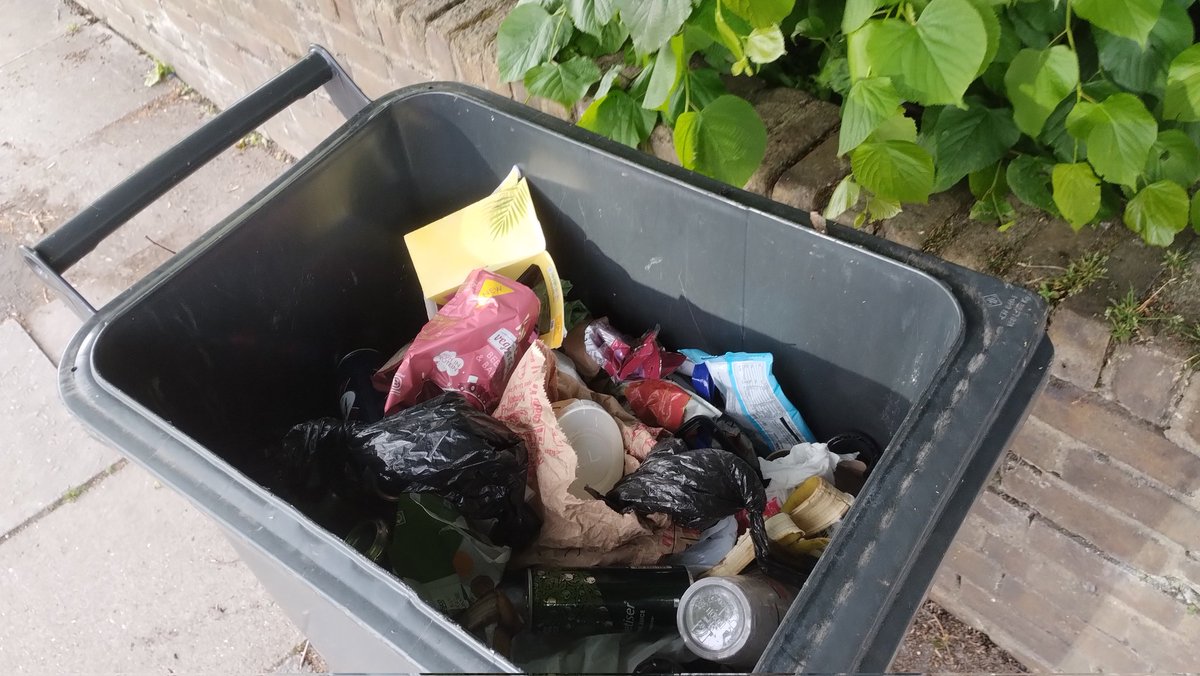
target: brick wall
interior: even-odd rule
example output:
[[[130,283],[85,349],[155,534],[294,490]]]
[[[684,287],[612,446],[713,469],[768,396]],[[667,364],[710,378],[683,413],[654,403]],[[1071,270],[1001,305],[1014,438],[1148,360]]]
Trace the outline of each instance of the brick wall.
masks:
[[[1131,289],[1143,298],[1153,292],[1161,253],[1144,246],[1117,222],[1075,235],[1065,226],[1023,210],[1017,225],[1005,232],[969,220],[970,197],[953,191],[872,228],[876,234],[1027,285],[1087,252],[1108,254],[1109,279],[1060,305],[1049,329],[1058,351],[1052,380],[997,476],[963,526],[930,592],[939,603],[987,633],[1031,668],[1071,671],[1184,671],[1200,663],[1200,405],[1200,381],[1184,364],[1190,352],[1163,339],[1133,345],[1113,343],[1102,315],[1108,300]],[[524,99],[522,88],[499,84],[494,63],[496,28],[513,0],[84,0],[82,4],[156,57],[173,65],[183,79],[219,104],[225,106],[296,59],[310,42],[325,44],[371,97],[405,85],[433,79],[460,80]],[[759,90],[751,83],[740,91],[754,102],[768,126],[770,143],[766,162],[747,187],[807,211],[821,208],[849,166],[836,155],[838,109],[791,90]],[[267,134],[293,154],[303,154],[340,124],[342,119],[323,95],[294,106],[266,128]],[[655,133],[651,145],[658,155],[673,160],[669,135]],[[1196,283],[1174,293],[1182,299],[1200,298]],[[560,106],[533,101],[549,113],[566,116]]]

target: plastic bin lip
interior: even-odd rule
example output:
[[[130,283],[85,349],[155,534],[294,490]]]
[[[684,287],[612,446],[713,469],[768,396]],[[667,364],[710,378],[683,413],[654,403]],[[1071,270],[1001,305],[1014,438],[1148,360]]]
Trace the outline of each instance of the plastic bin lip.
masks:
[[[81,327],[66,350],[59,372],[60,391],[67,407],[97,435],[136,460],[231,532],[312,585],[322,595],[355,616],[365,631],[373,632],[428,671],[518,671],[515,666],[473,639],[468,633],[417,599],[416,594],[296,510],[106,381],[96,368],[93,350],[111,324],[234,229],[282,189],[316,166],[337,146],[398,100],[428,94],[460,96],[526,124],[536,125],[573,144],[620,158],[634,170],[646,172],[797,228],[805,227],[807,215],[786,206],[694,174],[492,94],[448,82],[408,87],[376,100],[258,194],[158,269],[107,304]],[[988,432],[994,417],[984,414],[1007,398],[1029,365],[1045,331],[1046,305],[1034,294],[831,222],[826,233],[812,233],[910,268],[940,285],[954,303],[961,324],[958,342],[894,438],[871,486],[846,517],[845,527],[872,537],[836,538],[787,616],[791,631],[777,635],[761,665],[775,665],[789,656],[804,670],[852,671],[896,646],[879,625],[914,558],[911,546],[888,551],[888,531],[907,511],[937,517],[971,456]],[[918,473],[933,492],[917,496],[906,492]],[[830,646],[830,627],[844,629],[857,618],[856,632],[840,633]],[[809,655],[791,655],[788,645],[816,645]],[[893,577],[871,579],[855,573],[871,567]],[[886,471],[903,463],[914,471]],[[440,649],[454,643],[455,651]]]

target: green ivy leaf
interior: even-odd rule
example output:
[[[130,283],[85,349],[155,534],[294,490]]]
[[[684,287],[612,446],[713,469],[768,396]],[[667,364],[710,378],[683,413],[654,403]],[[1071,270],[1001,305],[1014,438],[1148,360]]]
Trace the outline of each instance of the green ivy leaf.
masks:
[[[843,155],[862,143],[875,128],[886,119],[893,115],[902,102],[890,79],[885,77],[874,77],[859,80],[852,85],[844,101],[842,109],[842,119],[839,135],[838,156]]]
[[[973,101],[966,110],[947,106],[938,116],[934,127],[927,131],[928,145],[936,163],[936,180],[933,188],[936,193],[947,189],[972,172],[995,164],[1015,145],[1021,134],[1013,122],[1011,109],[1005,108],[996,109],[984,107],[981,102]]]
[[[787,24],[793,19],[798,19],[792,31],[791,37],[794,43],[797,37],[802,37],[818,40],[824,40],[832,37],[840,31],[845,7],[839,3],[831,2],[824,0],[797,0],[797,8],[802,2],[805,8],[799,12],[794,10],[788,18],[780,22],[782,28],[786,34],[788,28]]]
[[[614,0],[623,22],[629,30],[635,48],[639,54],[649,54],[658,50],[674,35],[679,32],[692,10],[691,0]]]
[[[972,4],[980,15],[986,35],[986,47],[983,60],[975,75],[977,77],[983,74],[994,60],[999,50],[1001,33],[1002,28],[994,7],[990,4],[990,0],[971,0]]]
[[[784,37],[778,25],[765,28],[755,28],[747,38],[745,44],[745,54],[752,61],[758,64],[765,64],[773,62],[785,53]]]
[[[1163,6],[1160,17],[1149,35],[1147,44],[1143,47],[1133,40],[1115,35],[1099,29],[1093,30],[1100,66],[1118,85],[1133,91],[1147,93],[1160,91],[1165,84],[1168,66],[1174,58],[1193,43],[1193,26],[1186,10],[1175,3],[1168,3]]]
[[[813,77],[813,81],[817,85],[818,89],[823,88],[831,90],[844,96],[848,95],[852,83],[849,74],[848,60],[844,57],[832,57],[825,60],[817,74]]]
[[[871,195],[866,206],[866,210],[871,220],[885,220],[893,217],[902,212],[902,206],[900,202],[896,200],[882,198],[878,195]]]
[[[872,131],[867,140],[872,142],[887,141],[904,141],[912,143],[917,143],[917,130],[915,121],[905,115],[903,109],[898,108],[893,115],[887,118]]]
[[[1006,172],[1006,179],[1013,193],[1022,202],[1057,216],[1059,212],[1051,193],[1050,184],[1051,174],[1054,164],[1040,157],[1029,155],[1020,155],[1010,163]]]
[[[561,64],[552,61],[535,67],[526,73],[524,80],[525,87],[531,94],[557,102],[565,106],[570,106],[582,98],[589,88],[601,78],[601,72],[592,59],[580,55]]]
[[[723,4],[732,12],[750,23],[753,28],[762,28],[775,27],[791,13],[794,6],[795,0],[724,0]]]
[[[1092,169],[1087,163],[1055,165],[1052,172],[1053,200],[1061,214],[1076,231],[1089,222],[1096,216],[1100,209],[1101,193],[1099,181]]]
[[[616,7],[613,0],[564,0],[564,5],[575,27],[579,30],[600,39],[604,27],[611,22],[616,12]]]
[[[648,121],[641,106],[628,94],[621,90],[611,90],[604,96],[595,100],[583,113],[578,123],[582,127],[632,147],[636,147],[650,135],[653,123]]]
[[[1192,224],[1194,230],[1200,231],[1200,192],[1197,192],[1192,198],[1190,212],[1190,216]]]
[[[873,26],[867,47],[871,73],[891,77],[896,88],[906,99],[926,105],[959,104],[966,89],[975,78],[982,64],[987,48],[987,33],[979,11],[967,0],[932,0],[914,25],[902,19],[871,20],[865,26]]]
[[[684,53],[689,55],[707,48],[716,40],[706,31],[697,26],[693,23],[694,17],[693,21],[689,21],[685,26],[682,34],[684,39],[683,46]]]
[[[593,96],[596,99],[603,98],[609,92],[618,76],[619,76],[623,69],[622,65],[613,65],[606,71],[600,79],[596,90]]]
[[[860,27],[884,4],[882,0],[847,0],[841,24],[842,32],[848,35]]]
[[[701,110],[727,91],[719,73],[712,69],[703,68],[687,71],[683,76],[684,86],[676,87],[671,96],[664,118],[673,127],[678,116],[689,109],[694,110]]]
[[[1144,173],[1149,181],[1170,180],[1185,186],[1190,186],[1200,179],[1200,150],[1192,139],[1184,131],[1174,129],[1160,131],[1151,151]]]
[[[678,116],[674,134],[676,151],[683,166],[736,186],[743,186],[758,167],[765,153],[767,138],[766,128],[752,105],[742,98],[731,95],[722,95],[698,112],[686,112]]]
[[[878,22],[871,21],[866,23],[853,32],[846,35],[847,61],[849,75],[852,82],[864,78],[872,76],[872,61],[869,50],[873,35]]]
[[[683,36],[674,37],[656,53],[643,104],[644,108],[655,110],[664,106],[680,80],[681,72],[685,68],[683,53]]]
[[[1076,13],[1096,26],[1110,33],[1131,39],[1144,46],[1150,33],[1156,23],[1164,0],[1070,0],[1072,7]]]
[[[500,25],[497,36],[497,58],[500,78],[505,82],[519,80],[532,68],[551,59],[555,53],[555,19],[538,4],[526,4],[515,7],[505,18]]]
[[[1000,26],[1000,34],[997,51],[991,63],[982,74],[981,79],[987,88],[1002,97],[1006,95],[1004,79],[1007,70],[1010,64],[1022,47],[1022,43],[1016,35],[1011,22],[1004,12],[998,15],[998,22]]]
[[[1086,156],[1086,144],[1070,135],[1066,127],[1066,119],[1074,109],[1076,101],[1075,97],[1068,96],[1055,109],[1047,119],[1037,140],[1042,144],[1049,147],[1058,161],[1066,163],[1073,163]]]
[[[1067,118],[1067,129],[1071,135],[1087,143],[1087,160],[1106,181],[1132,187],[1146,163],[1150,149],[1157,137],[1157,123],[1140,99],[1130,93],[1113,94],[1097,105],[1086,101],[1077,104]]]
[[[1063,30],[1065,22],[1065,2],[1054,3],[1040,0],[1035,2],[1020,2],[1011,4],[1007,11],[1007,15],[1011,22],[1016,36],[1024,46],[1040,50],[1045,49],[1050,46],[1053,37]]]
[[[979,200],[974,203],[969,213],[969,219],[984,222],[998,222],[998,228],[1002,233],[1015,225],[1016,211],[1007,200],[1002,198],[989,199]]]
[[[855,206],[859,200],[861,191],[860,187],[853,179],[853,175],[847,175],[837,185],[823,213],[824,218],[833,220]]]
[[[1163,110],[1163,118],[1191,122],[1200,121],[1200,43],[1190,47],[1177,56],[1171,63],[1168,71]]]
[[[747,35],[750,30],[748,26],[743,30],[739,30],[734,27],[738,20],[736,16],[727,18],[721,9],[722,3],[718,0],[715,5],[714,22],[717,33],[718,41],[725,46],[733,57],[735,63],[731,70],[732,74],[737,75],[748,65],[748,59],[744,53],[742,36]]]
[[[1189,204],[1187,192],[1179,185],[1171,181],[1164,180],[1153,183],[1142,189],[1126,206],[1122,221],[1130,230],[1141,235],[1148,244],[1165,247],[1170,245],[1177,234],[1187,227],[1189,216]]]
[[[927,151],[914,143],[906,141],[883,141],[860,144],[851,154],[851,163],[853,174],[859,183],[874,193],[885,198],[905,202],[926,202],[933,185],[934,172],[932,159]]]
[[[1075,54],[1069,47],[1059,45],[1043,50],[1025,49],[1020,51],[1009,66],[1004,79],[1009,99],[1013,105],[1014,119],[1018,128],[1027,135],[1037,137],[1050,114],[1063,99],[1073,90],[1079,81],[1079,65]]]
[[[994,165],[969,173],[968,178],[968,187],[973,196],[981,200],[993,195],[1003,196],[1009,194],[1009,189],[1006,177],[1006,168],[1004,162],[998,162]]]

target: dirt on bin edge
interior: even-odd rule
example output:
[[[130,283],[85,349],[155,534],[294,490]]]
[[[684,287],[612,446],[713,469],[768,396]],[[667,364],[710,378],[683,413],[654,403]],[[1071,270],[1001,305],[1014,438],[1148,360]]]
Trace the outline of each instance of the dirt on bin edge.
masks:
[[[927,600],[919,609],[890,667],[889,672],[928,673],[985,673],[994,674],[1027,673],[1027,669],[1009,654],[990,640],[987,635],[965,624],[932,601]]]

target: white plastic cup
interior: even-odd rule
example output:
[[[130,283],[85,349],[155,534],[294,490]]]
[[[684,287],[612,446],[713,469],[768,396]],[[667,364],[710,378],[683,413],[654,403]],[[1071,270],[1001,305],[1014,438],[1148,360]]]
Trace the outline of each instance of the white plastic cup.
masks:
[[[589,500],[593,497],[584,489],[589,486],[600,493],[607,493],[624,474],[624,448],[620,430],[612,416],[600,405],[589,400],[578,400],[557,413],[558,422],[575,452],[578,460],[575,480],[568,489],[571,494],[583,500]]]

